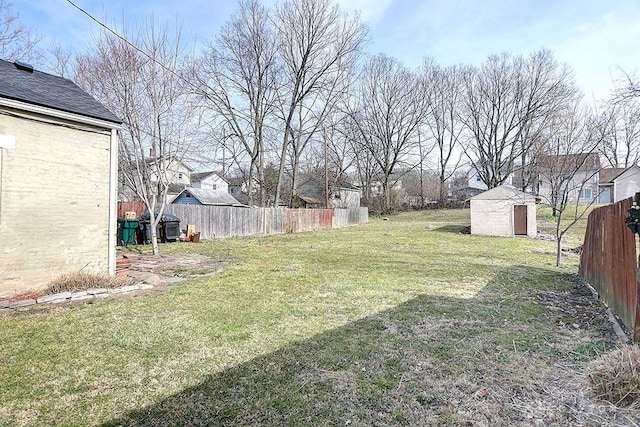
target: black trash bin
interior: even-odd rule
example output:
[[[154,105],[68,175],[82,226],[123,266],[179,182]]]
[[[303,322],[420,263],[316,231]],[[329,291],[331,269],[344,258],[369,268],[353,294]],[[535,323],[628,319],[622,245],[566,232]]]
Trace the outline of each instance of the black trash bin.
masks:
[[[174,242],[180,239],[180,219],[174,215],[165,213],[160,220],[156,229],[156,234],[159,242]],[[151,243],[151,225],[149,212],[146,212],[138,218],[143,242],[143,243]]]

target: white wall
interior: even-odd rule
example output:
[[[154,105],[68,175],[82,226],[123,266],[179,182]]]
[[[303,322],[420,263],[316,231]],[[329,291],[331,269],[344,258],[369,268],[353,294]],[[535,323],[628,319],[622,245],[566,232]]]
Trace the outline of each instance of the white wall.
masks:
[[[514,236],[514,201],[512,200],[478,200],[470,199],[471,215],[471,234],[477,235],[496,236]],[[516,204],[527,205],[527,235],[534,238],[537,234],[537,229],[536,206],[534,202],[528,201]]]
[[[83,130],[57,124],[38,121],[44,118],[31,114],[28,119],[0,114],[0,134],[15,135],[16,148],[3,150],[2,163],[2,181],[0,211],[0,297],[39,289],[61,274],[80,270],[107,273],[108,268],[110,131],[85,126]]]
[[[213,175],[208,176],[200,181],[196,181],[191,184],[192,187],[197,188],[208,189],[221,190],[225,192],[229,192],[228,189],[228,183],[223,179],[216,174],[211,174]]]
[[[614,203],[634,196],[636,192],[640,192],[640,167],[632,167],[621,174],[614,182]]]

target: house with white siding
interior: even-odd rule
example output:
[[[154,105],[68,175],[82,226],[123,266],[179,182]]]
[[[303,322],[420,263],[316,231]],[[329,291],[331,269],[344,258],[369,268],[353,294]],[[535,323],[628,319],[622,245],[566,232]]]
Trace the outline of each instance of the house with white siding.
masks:
[[[614,203],[626,199],[630,197],[634,197],[635,193],[640,192],[640,167],[635,164],[627,168],[605,168],[599,171],[599,203]]]
[[[195,188],[214,190],[220,190],[225,192],[229,192],[229,185],[227,181],[223,178],[218,173],[213,171],[207,172],[198,172],[190,174],[190,187]]]
[[[573,153],[558,155],[541,155],[537,157],[536,170],[538,177],[538,183],[537,194],[542,200],[547,202],[558,199],[566,190],[568,202],[587,205],[597,201],[599,189],[598,180],[601,167],[600,159],[598,153]]]
[[[117,224],[117,133],[122,121],[70,80],[35,70],[27,63],[0,61],[0,297],[35,291],[43,288],[59,275],[78,271],[114,274]]]

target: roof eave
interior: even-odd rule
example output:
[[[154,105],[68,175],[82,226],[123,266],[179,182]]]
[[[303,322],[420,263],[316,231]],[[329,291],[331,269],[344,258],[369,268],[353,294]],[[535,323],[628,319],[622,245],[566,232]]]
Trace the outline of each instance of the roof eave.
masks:
[[[103,128],[120,130],[122,127],[122,122],[114,122],[106,120],[69,112],[57,109],[29,103],[3,97],[0,97],[0,106],[29,112],[48,116],[60,119],[67,120]]]

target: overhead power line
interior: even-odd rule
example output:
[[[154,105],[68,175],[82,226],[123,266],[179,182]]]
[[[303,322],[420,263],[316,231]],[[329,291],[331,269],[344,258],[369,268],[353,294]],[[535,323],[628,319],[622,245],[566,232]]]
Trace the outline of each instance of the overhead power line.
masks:
[[[165,65],[165,64],[153,57],[148,53],[134,44],[134,43],[130,41],[124,36],[119,33],[78,5],[71,0],[67,0],[68,3],[96,23],[105,30],[110,33],[147,58],[186,83],[190,86],[198,90],[202,89],[178,73],[172,68]],[[212,90],[207,84],[207,89]]]

